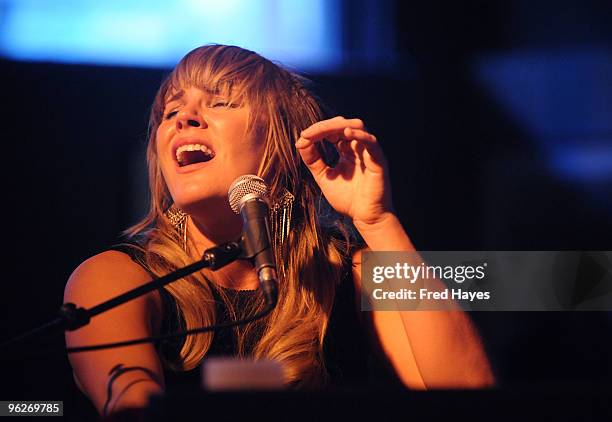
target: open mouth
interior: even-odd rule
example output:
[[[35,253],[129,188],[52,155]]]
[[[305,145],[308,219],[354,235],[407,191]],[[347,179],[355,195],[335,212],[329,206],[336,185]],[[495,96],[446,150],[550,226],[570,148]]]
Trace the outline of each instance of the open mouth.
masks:
[[[209,161],[214,158],[215,154],[211,149],[204,145],[198,144],[187,144],[179,147],[176,151],[176,159],[179,167],[182,167],[190,165]]]

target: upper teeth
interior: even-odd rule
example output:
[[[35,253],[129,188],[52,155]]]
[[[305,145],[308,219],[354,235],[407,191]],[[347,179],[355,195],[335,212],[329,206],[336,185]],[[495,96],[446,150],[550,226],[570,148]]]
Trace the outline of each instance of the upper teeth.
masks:
[[[201,151],[211,157],[214,157],[214,152],[204,145],[200,144],[187,144],[179,147],[176,151],[176,157],[179,164],[182,160],[181,158],[181,154],[186,151]]]

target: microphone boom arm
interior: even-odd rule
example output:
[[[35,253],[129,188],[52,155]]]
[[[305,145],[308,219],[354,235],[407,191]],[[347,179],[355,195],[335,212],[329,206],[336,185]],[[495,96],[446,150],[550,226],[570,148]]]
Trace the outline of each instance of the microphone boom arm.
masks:
[[[90,322],[91,318],[113,308],[164,286],[179,279],[204,268],[218,269],[230,263],[239,258],[243,252],[241,242],[230,242],[208,249],[204,253],[202,259],[184,267],[149,282],[88,309],[79,307],[72,303],[65,303],[61,307],[57,318],[34,329],[21,334],[7,341],[0,344],[0,351],[37,335],[52,331],[63,330],[73,331],[86,325]]]

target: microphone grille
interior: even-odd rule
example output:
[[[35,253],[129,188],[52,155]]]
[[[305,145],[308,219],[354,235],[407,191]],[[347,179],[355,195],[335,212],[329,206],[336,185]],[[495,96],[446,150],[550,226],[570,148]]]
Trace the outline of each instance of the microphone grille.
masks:
[[[256,197],[263,198],[267,197],[268,188],[263,179],[254,175],[244,175],[237,178],[231,185],[228,192],[229,205],[236,214],[240,213],[241,204],[246,197]]]

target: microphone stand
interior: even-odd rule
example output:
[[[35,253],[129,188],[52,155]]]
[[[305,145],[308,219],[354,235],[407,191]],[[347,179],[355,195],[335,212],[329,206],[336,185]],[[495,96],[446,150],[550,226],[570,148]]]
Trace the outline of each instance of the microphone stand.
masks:
[[[186,266],[104,302],[89,309],[78,307],[72,303],[62,304],[57,318],[34,329],[28,331],[0,344],[0,351],[9,347],[23,342],[28,339],[48,332],[64,330],[73,331],[88,324],[92,317],[125,303],[197,271],[207,267],[215,271],[241,257],[243,250],[241,242],[229,242],[206,250],[201,260]]]

